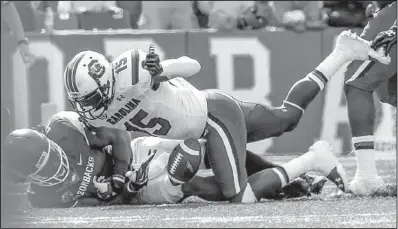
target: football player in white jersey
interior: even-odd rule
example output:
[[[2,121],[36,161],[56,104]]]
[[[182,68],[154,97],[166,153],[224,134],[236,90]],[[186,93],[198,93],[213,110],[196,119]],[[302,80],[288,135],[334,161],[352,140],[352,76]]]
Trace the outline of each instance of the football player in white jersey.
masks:
[[[136,196],[127,203],[132,204],[169,204],[178,203],[190,196],[197,196],[209,201],[223,201],[227,200],[222,193],[211,169],[208,169],[206,161],[206,141],[202,139],[197,140],[201,146],[201,161],[198,172],[186,183],[174,183],[170,181],[170,176],[167,168],[171,152],[186,141],[182,140],[173,140],[154,137],[140,137],[132,140],[131,145],[133,154],[132,159],[132,166],[137,172],[138,168],[147,167],[142,164],[148,163],[148,158],[153,157],[149,165],[149,170],[147,176],[147,185],[141,188]],[[280,189],[275,186],[265,189],[260,198],[274,199],[291,198],[311,195],[311,193],[315,193],[319,194],[327,180],[323,176],[303,175],[298,178],[293,180]],[[302,166],[306,168],[306,173],[315,170],[322,172],[326,171],[321,167],[326,165],[325,160],[332,160],[337,161],[334,156],[314,153],[315,148],[323,147],[323,143],[317,143],[317,145],[312,146],[310,151],[304,156],[306,163]],[[281,166],[276,165],[260,168],[258,170],[272,170]],[[255,174],[249,172],[248,170],[248,175]],[[246,163],[246,169],[250,166]],[[186,173],[182,169],[181,174]],[[329,179],[334,179],[330,175]],[[338,175],[334,173],[332,176]],[[155,154],[154,158],[152,154]],[[187,166],[186,170],[189,170]]]
[[[225,198],[233,202],[256,202],[262,190],[252,190],[254,184],[258,188],[265,186],[261,174],[248,180],[245,168],[247,140],[254,141],[281,134],[294,128],[306,107],[324,87],[327,81],[346,63],[353,60],[367,60],[372,53],[369,43],[348,31],[344,31],[339,35],[333,52],[313,71],[304,78],[293,85],[281,107],[271,107],[239,101],[217,90],[200,91],[190,87],[182,87],[174,83],[174,78],[192,76],[200,70],[200,63],[188,57],[183,57],[161,61],[151,48],[148,54],[141,50],[132,49],[124,53],[110,64],[102,54],[89,51],[80,52],[69,62],[65,70],[64,78],[69,100],[81,116],[93,127],[111,126],[131,131],[139,131],[164,138],[174,139],[199,138],[206,135],[209,160],[211,166]],[[277,177],[276,181],[280,185],[288,182],[299,169],[293,172],[280,169],[271,176]],[[343,179],[335,180],[340,186]],[[345,184],[341,190],[346,190]]]

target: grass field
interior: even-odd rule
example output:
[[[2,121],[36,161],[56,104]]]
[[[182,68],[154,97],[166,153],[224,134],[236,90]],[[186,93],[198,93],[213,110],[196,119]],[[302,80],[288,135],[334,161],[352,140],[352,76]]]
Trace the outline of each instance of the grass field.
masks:
[[[57,209],[29,209],[24,200],[18,207],[17,220],[10,225],[16,227],[54,227],[58,228],[67,227],[153,227],[239,227],[322,227],[371,227],[396,228],[396,197],[378,197],[364,198],[349,196],[333,197],[329,195],[336,192],[335,186],[328,182],[321,195],[306,198],[277,201],[265,201],[255,204],[231,204],[223,202],[217,203],[209,203],[196,198],[188,198],[183,204],[151,206],[147,205],[135,206],[119,206],[91,208]],[[377,163],[379,173],[387,183],[396,183],[396,155],[392,153],[382,153]],[[354,176],[356,165],[355,156],[340,157],[340,160],[346,169],[350,179]],[[282,157],[266,157],[282,164],[293,157],[287,156]],[[20,195],[14,198],[25,198]]]

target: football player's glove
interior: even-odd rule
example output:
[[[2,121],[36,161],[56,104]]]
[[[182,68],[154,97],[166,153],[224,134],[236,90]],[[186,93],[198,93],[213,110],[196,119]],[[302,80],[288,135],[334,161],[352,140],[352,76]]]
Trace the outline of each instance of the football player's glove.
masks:
[[[112,177],[107,178],[94,176],[93,181],[94,185],[97,190],[97,196],[102,200],[108,200],[108,199],[117,195],[118,194],[114,191],[111,183]]]
[[[147,185],[148,181],[149,166],[155,155],[155,152],[152,152],[142,164],[138,170],[136,171],[129,171],[125,174],[128,180],[127,185],[127,191],[130,192],[138,192],[139,190]]]
[[[386,48],[384,49],[386,57],[394,44],[397,44],[397,27],[395,24],[394,26],[389,29],[390,30],[380,32],[373,41],[371,47],[372,48],[375,50],[377,50],[381,47]]]
[[[149,48],[149,51],[147,55],[146,54],[146,59],[142,62],[143,66],[143,68],[149,71],[152,77],[160,75],[163,71],[163,69],[160,63],[160,59],[158,54],[155,53],[155,50],[154,45],[151,44]]]
[[[94,177],[93,182],[97,190],[97,195],[100,199],[104,200],[108,200],[108,199],[117,195],[121,193],[123,190],[125,182],[125,177],[120,175],[114,175],[108,178],[100,177]]]

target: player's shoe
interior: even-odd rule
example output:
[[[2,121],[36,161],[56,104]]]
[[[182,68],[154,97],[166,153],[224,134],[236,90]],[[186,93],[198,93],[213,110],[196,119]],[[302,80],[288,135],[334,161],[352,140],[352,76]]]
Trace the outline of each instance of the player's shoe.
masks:
[[[310,188],[310,192],[316,194],[320,194],[324,186],[328,179],[327,178],[323,176],[306,174],[303,174],[299,177],[304,180],[309,184]]]
[[[336,184],[339,189],[345,192],[348,191],[348,180],[345,171],[343,167],[334,154],[334,152],[330,145],[325,141],[318,141],[312,145],[309,149],[310,151],[314,152],[315,162],[314,167],[315,171],[320,172],[331,181]]]
[[[377,190],[376,193],[373,194],[373,196],[391,197],[397,197],[397,185],[396,183],[394,184],[387,184],[383,187]]]
[[[376,60],[384,64],[389,64],[391,60],[390,58],[385,56],[384,53],[373,50],[370,46],[371,42],[367,41],[360,37],[356,33],[352,33],[349,29],[345,31],[341,32],[337,38],[335,47],[335,51],[342,52],[347,59],[347,62],[355,60],[368,60],[370,56]]]
[[[320,194],[327,180],[325,177],[316,175],[302,174],[302,175],[296,178],[290,182],[285,186],[279,190],[277,190],[276,195],[274,199],[297,198],[304,197],[308,197],[312,195],[310,194]]]
[[[355,195],[360,196],[369,196],[373,195],[379,190],[385,187],[384,181],[379,176],[369,177],[364,176],[357,172],[353,180],[350,182],[349,187],[350,192]]]

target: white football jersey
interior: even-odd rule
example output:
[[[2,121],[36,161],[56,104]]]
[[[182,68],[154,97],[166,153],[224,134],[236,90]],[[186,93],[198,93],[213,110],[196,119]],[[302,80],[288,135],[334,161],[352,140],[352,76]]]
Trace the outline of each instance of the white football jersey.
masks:
[[[166,172],[166,168],[169,156],[174,148],[184,140],[177,140],[165,139],[157,137],[140,137],[131,141],[132,154],[132,160],[131,164],[134,169],[139,169],[141,165],[148,157],[152,153],[156,153],[150,165],[149,172],[149,179],[156,177],[162,173],[162,172]],[[198,169],[206,169],[204,162],[204,156],[206,148],[204,140],[200,140],[202,151],[202,162]]]
[[[170,183],[167,172],[167,165],[170,153],[177,145],[184,140],[176,140],[164,139],[156,137],[140,137],[133,140],[131,143],[133,153],[132,162],[133,169],[138,169],[147,158],[150,152],[155,153],[155,157],[151,162],[149,168],[147,186],[140,189],[138,195],[134,198],[130,204],[162,204],[177,203],[184,195],[181,189],[181,185],[175,186]],[[202,171],[210,171],[207,170],[202,157],[202,162],[198,169],[200,169],[198,173]],[[200,140],[201,145],[203,152],[202,156],[204,155],[205,145],[205,140]]]
[[[104,126],[133,131],[145,132],[146,134],[173,139],[200,138],[206,124],[207,116],[207,103],[204,93],[195,88],[182,78],[169,80],[171,81],[163,82],[155,89],[151,85],[151,76],[149,72],[142,67],[142,61],[146,58],[146,53],[141,50],[132,49],[125,52],[118,57],[113,63],[115,73],[116,85],[114,99],[102,117],[98,119],[87,121],[94,126]]]

